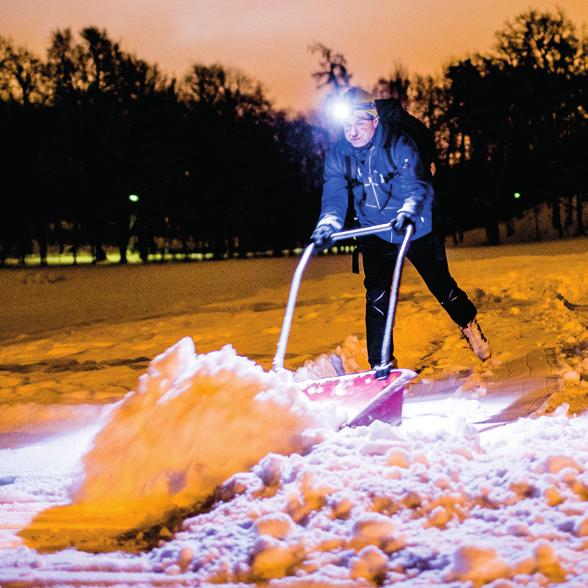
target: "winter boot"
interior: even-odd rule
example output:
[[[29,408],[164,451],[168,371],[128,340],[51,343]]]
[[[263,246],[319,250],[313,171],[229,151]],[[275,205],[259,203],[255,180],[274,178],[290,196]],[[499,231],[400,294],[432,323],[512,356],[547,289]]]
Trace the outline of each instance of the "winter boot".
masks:
[[[393,354],[390,361],[390,366],[393,370],[398,368],[398,362],[395,356]],[[373,369],[380,366],[380,362],[379,361],[376,363],[370,364],[372,369]]]
[[[478,356],[480,360],[484,361],[490,358],[492,353],[491,348],[477,321],[474,319],[465,327],[460,327],[461,333],[468,343],[473,352]]]

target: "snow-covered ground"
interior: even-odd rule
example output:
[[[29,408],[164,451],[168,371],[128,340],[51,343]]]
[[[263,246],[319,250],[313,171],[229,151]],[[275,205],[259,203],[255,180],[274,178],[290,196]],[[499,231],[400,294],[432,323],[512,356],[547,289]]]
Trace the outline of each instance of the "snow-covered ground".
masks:
[[[401,366],[417,369],[420,375],[407,393],[402,426],[392,427],[378,422],[366,428],[336,430],[342,418],[336,409],[312,403],[299,392],[294,379],[328,374],[332,369],[327,353],[339,353],[348,372],[365,368],[362,279],[350,273],[348,256],[314,258],[301,292],[285,364],[297,375],[269,373],[295,259],[116,268],[57,268],[3,272],[0,323],[0,586],[204,585],[339,586],[388,585],[511,586],[588,586],[588,419],[582,413],[588,406],[588,239],[575,239],[548,243],[452,249],[449,254],[453,274],[478,305],[480,321],[495,350],[492,360],[481,365],[409,266],[404,275],[394,341]]]

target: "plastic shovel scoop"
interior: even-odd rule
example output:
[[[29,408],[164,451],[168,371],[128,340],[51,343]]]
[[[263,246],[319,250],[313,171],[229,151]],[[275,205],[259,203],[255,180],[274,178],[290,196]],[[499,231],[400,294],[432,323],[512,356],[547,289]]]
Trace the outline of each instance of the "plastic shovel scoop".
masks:
[[[395,369],[390,371],[387,377],[379,379],[375,377],[375,370],[308,381],[300,383],[300,387],[310,400],[320,402],[331,402],[345,408],[350,415],[343,425],[352,427],[368,425],[376,419],[394,425],[401,423],[402,415],[403,396],[406,386],[417,374],[411,370],[401,369]]]

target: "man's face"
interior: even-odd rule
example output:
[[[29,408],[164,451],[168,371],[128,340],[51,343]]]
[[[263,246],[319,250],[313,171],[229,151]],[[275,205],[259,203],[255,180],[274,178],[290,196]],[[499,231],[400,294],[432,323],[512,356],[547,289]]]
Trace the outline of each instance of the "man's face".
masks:
[[[359,148],[368,144],[374,135],[378,124],[378,118],[370,119],[356,117],[352,117],[350,120],[344,123],[343,129],[346,140],[354,147]]]

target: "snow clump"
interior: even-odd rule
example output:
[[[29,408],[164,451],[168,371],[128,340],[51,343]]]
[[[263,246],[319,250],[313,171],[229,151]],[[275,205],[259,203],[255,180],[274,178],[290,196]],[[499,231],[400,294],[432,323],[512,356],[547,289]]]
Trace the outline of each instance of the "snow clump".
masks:
[[[270,452],[290,454],[296,451],[304,452],[317,438],[310,430],[319,423],[330,423],[330,415],[310,403],[287,373],[269,373],[247,358],[238,356],[230,346],[205,355],[196,355],[192,339],[185,338],[152,360],[146,373],[140,377],[136,391],[130,392],[112,413],[84,459],[84,479],[72,498],[74,503],[43,511],[22,534],[34,546],[55,548],[72,544],[87,549],[100,550],[110,546],[114,535],[119,536],[127,530],[155,524],[175,509],[193,506],[209,497],[221,483],[235,473],[245,471]],[[67,527],[67,520],[73,521],[71,532],[62,532],[60,538],[51,533],[44,539],[44,527]],[[85,536],[83,529],[86,517],[93,522],[93,536]],[[260,477],[266,484],[275,475],[268,464],[266,474]],[[243,490],[236,480],[232,491],[237,494]]]
[[[580,465],[588,461],[588,419],[558,415],[520,421],[505,428],[503,435],[494,434],[487,439],[465,428],[459,433],[438,430],[416,431],[375,423],[368,427],[323,432],[324,439],[305,454],[267,456],[247,474],[237,474],[222,487],[240,484],[241,492],[232,492],[210,512],[187,519],[182,529],[168,545],[149,554],[155,567],[165,551],[176,561],[187,545],[196,555],[186,568],[202,582],[251,583],[271,581],[274,586],[318,585],[336,586],[350,582],[381,584],[436,586],[449,582],[456,586],[545,586],[551,583],[575,580],[579,586],[588,583],[587,535],[588,531],[588,479]]]

